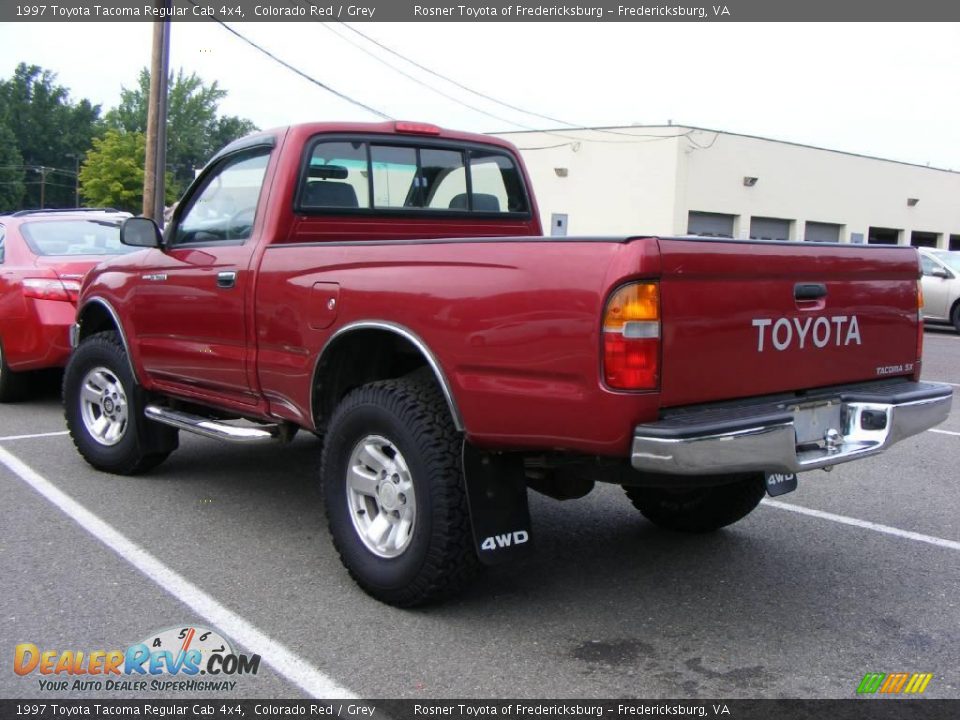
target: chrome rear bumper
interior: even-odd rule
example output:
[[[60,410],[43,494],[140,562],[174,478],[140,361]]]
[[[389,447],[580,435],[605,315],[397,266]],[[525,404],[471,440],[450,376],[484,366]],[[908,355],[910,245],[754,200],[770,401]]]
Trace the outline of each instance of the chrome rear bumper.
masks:
[[[631,461],[635,469],[644,472],[686,475],[719,474],[754,471],[793,473],[831,466],[877,454],[899,441],[933,427],[948,417],[952,402],[952,388],[944,384],[892,381],[842,387],[798,397],[790,396],[688,408],[666,413],[661,421],[635,427]]]

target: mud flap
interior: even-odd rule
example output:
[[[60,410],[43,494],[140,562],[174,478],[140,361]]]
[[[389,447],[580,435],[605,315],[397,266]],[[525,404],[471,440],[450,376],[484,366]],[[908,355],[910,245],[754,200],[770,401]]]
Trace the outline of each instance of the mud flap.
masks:
[[[767,472],[765,475],[765,484],[767,493],[772,497],[776,497],[796,490],[798,485],[798,478],[796,473],[775,473]]]
[[[521,456],[505,453],[490,453],[479,450],[465,441],[463,449],[463,467],[475,547],[479,559],[486,565],[494,565],[520,558],[528,554],[532,548],[531,527],[524,470]]]

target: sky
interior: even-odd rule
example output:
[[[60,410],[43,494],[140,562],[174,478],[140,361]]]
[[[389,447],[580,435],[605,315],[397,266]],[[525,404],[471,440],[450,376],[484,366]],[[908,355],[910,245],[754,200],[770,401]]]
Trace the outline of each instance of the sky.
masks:
[[[457,23],[357,23],[352,26],[396,52],[467,87],[526,110],[582,126],[687,125],[746,134],[960,171],[960,23],[863,23]],[[298,23],[237,23],[233,28],[303,72],[393,118],[430,122],[454,129],[484,132],[565,127],[557,123],[500,106],[443,81],[381,49],[341,25],[306,21]],[[229,91],[220,112],[248,118],[262,128],[319,120],[377,120],[377,116],[335,97],[273,61],[213,22],[174,22],[171,33],[171,68],[181,67]],[[121,86],[135,87],[138,70],[150,63],[152,23],[47,23],[0,23],[0,76],[8,78],[21,60],[54,71],[73,99],[87,98],[107,110],[118,103]],[[461,101],[463,105],[431,90],[431,86]]]

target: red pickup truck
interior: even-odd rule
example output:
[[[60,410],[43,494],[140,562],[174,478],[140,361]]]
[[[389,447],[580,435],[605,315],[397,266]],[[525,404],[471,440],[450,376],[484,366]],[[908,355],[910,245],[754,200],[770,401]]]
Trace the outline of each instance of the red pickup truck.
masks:
[[[643,515],[667,529],[710,531],[744,518],[764,497],[796,488],[796,474],[872,455],[947,418],[953,397],[949,386],[920,382],[922,327],[918,253],[908,248],[650,237],[543,238],[528,176],[514,147],[501,140],[413,123],[311,124],[265,132],[234,142],[213,158],[181,200],[164,234],[148,218],[127,219],[122,242],[147,249],[99,265],[83,283],[64,389],[67,423],[79,452],[94,467],[121,475],[147,471],[176,449],[180,430],[236,442],[287,441],[301,427],[323,438],[322,483],[331,537],[348,571],[368,593],[403,607],[443,596],[461,587],[477,568],[527,552],[531,539],[527,487],[560,499],[584,496],[599,481],[620,484]]]

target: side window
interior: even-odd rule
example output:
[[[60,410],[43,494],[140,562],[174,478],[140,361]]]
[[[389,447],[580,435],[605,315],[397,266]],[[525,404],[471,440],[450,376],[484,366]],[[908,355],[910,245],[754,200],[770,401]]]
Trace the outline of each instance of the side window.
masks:
[[[2,226],[0,226],[0,263],[4,263],[5,259],[5,228]]]
[[[227,160],[209,176],[200,190],[192,195],[189,206],[181,217],[173,240],[174,244],[242,240],[249,238],[253,227],[257,205],[269,156],[269,151],[259,150],[253,154],[247,153]]]
[[[925,255],[921,255],[922,272],[924,276],[928,276],[932,275],[934,270],[938,267],[936,263],[932,259]]]
[[[365,142],[325,142],[317,144],[313,150],[306,171],[305,183],[302,188],[300,198],[300,205],[305,208],[370,208],[367,147]]]

